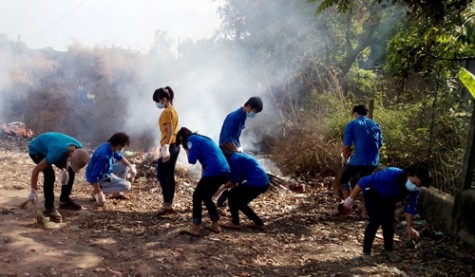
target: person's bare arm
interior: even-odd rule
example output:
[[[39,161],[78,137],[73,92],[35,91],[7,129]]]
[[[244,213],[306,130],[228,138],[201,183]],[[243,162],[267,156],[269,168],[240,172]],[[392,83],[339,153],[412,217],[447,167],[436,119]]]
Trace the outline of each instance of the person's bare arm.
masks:
[[[35,166],[32,172],[31,179],[31,188],[35,190],[37,190],[37,186],[38,178],[39,173],[48,167],[49,165],[46,161],[46,159],[43,159],[42,161]]]

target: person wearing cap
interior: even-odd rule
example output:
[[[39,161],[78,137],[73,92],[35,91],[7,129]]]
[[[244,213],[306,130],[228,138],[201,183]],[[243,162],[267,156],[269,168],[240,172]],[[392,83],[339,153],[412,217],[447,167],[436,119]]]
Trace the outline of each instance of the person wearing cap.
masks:
[[[119,132],[112,135],[107,142],[96,148],[90,159],[86,169],[86,179],[93,187],[93,191],[92,193],[99,207],[105,204],[105,194],[110,194],[111,198],[122,199],[129,199],[121,193],[128,190],[131,188],[131,183],[126,178],[129,169],[131,172],[131,179],[133,180],[137,172],[135,168],[122,154],[122,150],[126,147],[130,145],[130,140],[128,135],[123,132]]]
[[[270,181],[265,171],[254,157],[246,153],[236,152],[231,152],[229,158],[229,162],[231,170],[231,176],[229,181],[223,186],[229,190],[228,197],[228,203],[230,210],[232,221],[228,223],[220,224],[220,226],[227,228],[239,229],[241,227],[240,222],[239,211],[243,212],[253,223],[252,227],[263,228],[265,223],[261,220],[261,218],[247,205],[267,190],[270,184]],[[219,197],[220,190],[212,197],[215,198]]]
[[[83,149],[83,145],[76,139],[68,135],[56,132],[50,132],[41,134],[33,139],[28,146],[28,151],[29,155],[36,165],[33,169],[31,177],[31,190],[28,199],[35,202],[37,198],[38,177],[39,173],[43,171],[44,180],[45,216],[49,216],[52,222],[62,222],[62,216],[57,210],[54,205],[54,194],[55,172],[52,166],[53,164],[58,168],[63,170],[61,184],[62,182],[59,208],[75,210],[80,210],[81,206],[72,201],[70,197],[75,176],[87,163],[89,158],[89,153]]]
[[[219,139],[219,146],[222,150],[228,160],[230,153],[235,152],[243,152],[243,150],[240,141],[241,132],[245,127],[245,123],[247,118],[253,118],[259,113],[263,110],[263,103],[260,97],[251,97],[245,102],[244,106],[241,107],[227,115],[224,121],[220,132]],[[224,206],[227,196],[226,190],[220,197],[217,202],[217,206]]]
[[[343,199],[346,199],[349,195],[353,185],[350,180],[355,177],[363,177],[372,173],[380,163],[379,151],[383,143],[383,138],[381,129],[378,123],[367,117],[368,109],[365,104],[355,105],[352,111],[354,119],[347,124],[344,130],[344,140],[342,150],[342,157],[344,161],[348,161],[342,171],[340,180]],[[360,215],[364,218],[367,216],[364,204]],[[353,155],[350,147],[354,146],[354,150]]]
[[[430,175],[427,169],[420,167],[411,166],[403,170],[395,167],[389,167],[360,179],[351,192],[351,194],[344,200],[343,205],[346,209],[351,209],[355,198],[362,192],[369,218],[369,222],[365,230],[363,246],[363,261],[369,264],[376,264],[371,255],[372,245],[378,229],[381,225],[383,231],[384,245],[383,255],[387,257],[391,262],[400,262],[401,258],[393,252],[394,228],[394,220],[396,203],[401,200],[405,200],[406,223],[406,227],[408,235],[411,239],[419,239],[419,233],[414,229],[413,218],[416,213],[417,204],[422,186],[428,186],[430,182]]]

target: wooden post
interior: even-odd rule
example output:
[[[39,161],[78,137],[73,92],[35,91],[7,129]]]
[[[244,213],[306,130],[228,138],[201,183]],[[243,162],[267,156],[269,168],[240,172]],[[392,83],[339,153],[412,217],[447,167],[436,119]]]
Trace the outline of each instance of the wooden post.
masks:
[[[370,99],[372,100],[369,100],[368,107],[368,118],[372,119],[373,118],[374,104],[374,99]]]
[[[469,137],[468,137],[462,171],[462,190],[465,190],[471,188],[473,177],[475,165],[475,104],[472,102],[472,114],[471,118],[470,125]]]

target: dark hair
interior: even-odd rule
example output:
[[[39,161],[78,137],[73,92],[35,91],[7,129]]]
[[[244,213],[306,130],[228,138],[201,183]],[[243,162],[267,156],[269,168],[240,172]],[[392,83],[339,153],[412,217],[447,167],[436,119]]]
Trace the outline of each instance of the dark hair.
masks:
[[[362,104],[354,106],[353,111],[352,109],[352,113],[356,113],[355,112],[359,114],[360,115],[367,115],[369,110],[368,109],[366,105]]]
[[[409,176],[418,177],[421,182],[422,185],[427,187],[428,186],[430,185],[431,178],[430,173],[426,168],[420,167],[412,166],[407,168],[406,167],[405,171],[408,177]]]
[[[130,144],[130,139],[128,135],[126,133],[122,132],[118,132],[111,136],[108,141],[111,145],[112,146],[119,146],[117,145],[129,146]]]
[[[430,186],[431,178],[430,173],[426,168],[417,166],[410,166],[404,169],[404,174],[398,177],[397,181],[403,186],[404,186],[408,176],[417,177],[421,181],[421,185],[426,187]]]
[[[193,133],[192,131],[185,127],[181,127],[176,136],[176,144],[179,145],[181,144],[182,145],[184,149],[188,149],[188,139]]]
[[[261,112],[263,109],[263,103],[260,97],[252,97],[243,105],[245,106],[249,105],[251,108],[256,110],[256,112]]]
[[[155,90],[153,96],[153,101],[157,102],[161,101],[159,100],[165,98],[173,105],[174,93],[171,87],[167,86],[166,87],[162,87]]]

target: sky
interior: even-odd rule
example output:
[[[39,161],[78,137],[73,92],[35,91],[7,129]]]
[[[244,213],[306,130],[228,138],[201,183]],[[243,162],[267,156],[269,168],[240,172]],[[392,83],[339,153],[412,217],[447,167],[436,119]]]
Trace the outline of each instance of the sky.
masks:
[[[78,0],[0,0],[0,34],[7,35],[7,39],[14,40],[20,39],[28,48],[42,48],[51,47],[57,50],[66,50],[68,45],[76,43],[89,47],[119,47],[144,53],[148,52],[154,40],[155,31],[159,30],[166,33],[171,37],[178,39],[189,38],[193,40],[204,38],[210,38],[220,25],[220,19],[217,13],[218,6],[222,4],[222,0]]]

